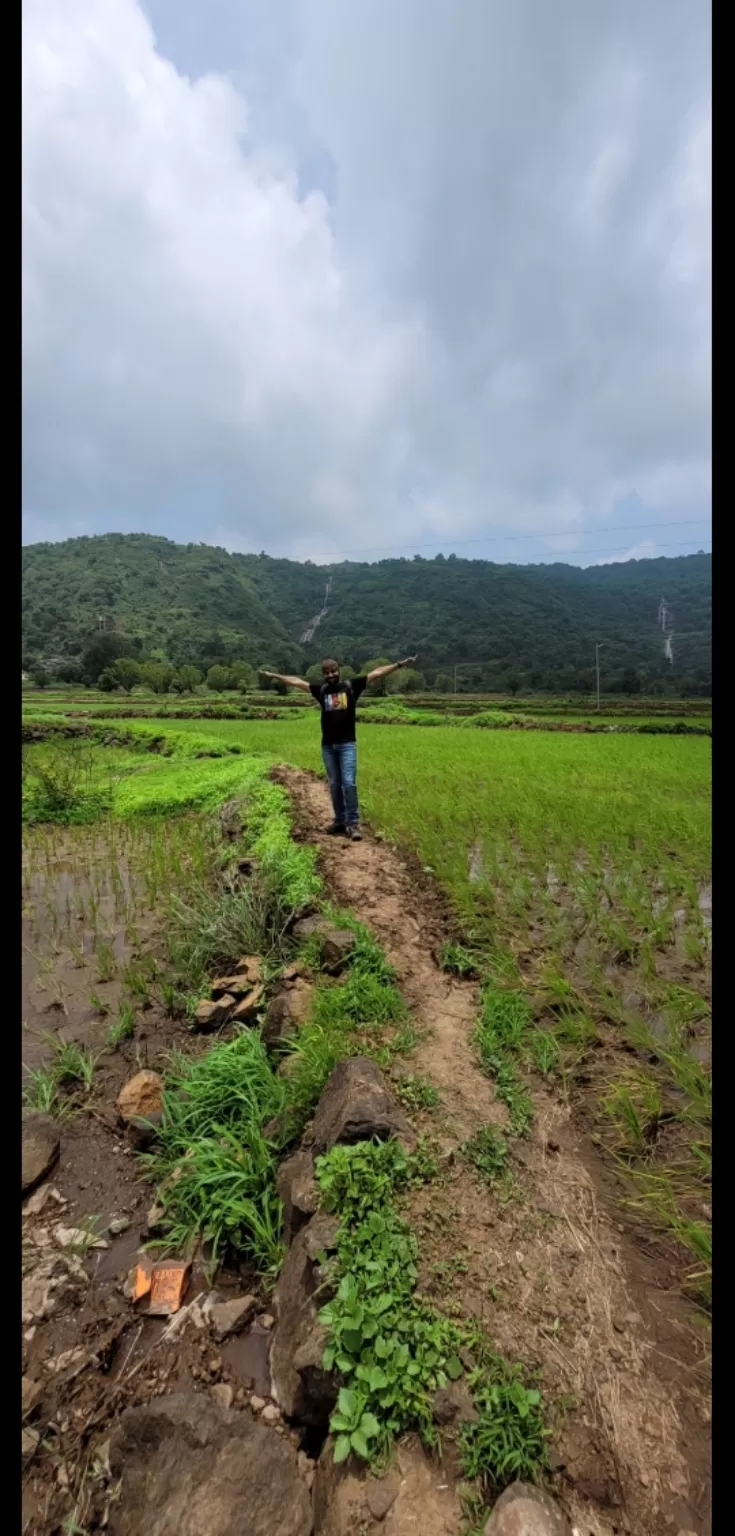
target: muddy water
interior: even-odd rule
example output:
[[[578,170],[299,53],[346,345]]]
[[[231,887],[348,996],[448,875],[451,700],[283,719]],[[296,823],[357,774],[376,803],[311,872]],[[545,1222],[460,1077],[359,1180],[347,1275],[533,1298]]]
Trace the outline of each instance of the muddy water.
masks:
[[[122,999],[124,965],[135,961],[139,942],[136,924],[145,924],[148,947],[154,920],[142,875],[133,871],[127,853],[99,829],[71,828],[45,838],[31,833],[24,848],[22,923],[22,1055],[25,1069],[37,1068],[51,1053],[51,1042],[44,1036],[57,1036],[99,1050]]]

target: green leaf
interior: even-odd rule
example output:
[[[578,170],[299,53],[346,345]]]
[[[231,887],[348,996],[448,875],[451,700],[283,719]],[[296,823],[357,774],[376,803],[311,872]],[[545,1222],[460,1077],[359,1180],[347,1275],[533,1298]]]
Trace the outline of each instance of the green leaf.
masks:
[[[340,1389],[338,1397],[338,1410],[340,1414],[344,1415],[349,1419],[354,1422],[359,1403],[358,1394],[354,1391],[344,1387]]]
[[[380,1426],[376,1417],[371,1412],[367,1412],[362,1415],[359,1427],[362,1433],[369,1439],[378,1436],[380,1432]]]
[[[350,1453],[351,1447],[350,1436],[346,1434],[340,1434],[337,1439],[334,1448],[334,1462],[339,1463],[347,1459]]]
[[[446,1361],[445,1368],[446,1373],[450,1380],[456,1380],[461,1376],[463,1368],[461,1362],[457,1356],[453,1355]]]
[[[366,1439],[358,1428],[350,1435],[350,1444],[352,1448],[359,1456],[365,1460],[369,1460],[370,1453]]]
[[[384,1387],[388,1384],[388,1378],[381,1367],[376,1365],[371,1368],[368,1379],[371,1391],[376,1391]]]
[[[333,1413],[330,1422],[330,1429],[337,1431],[350,1431],[352,1425],[352,1421],[350,1417],[339,1413]]]

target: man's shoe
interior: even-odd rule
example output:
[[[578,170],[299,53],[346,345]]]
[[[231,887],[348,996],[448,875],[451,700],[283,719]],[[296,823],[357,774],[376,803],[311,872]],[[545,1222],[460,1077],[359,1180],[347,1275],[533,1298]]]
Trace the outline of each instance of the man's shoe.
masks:
[[[333,822],[325,830],[328,835],[344,835],[347,829],[344,824]]]
[[[362,841],[362,835],[358,827],[354,825],[348,825],[345,830],[347,837],[352,841]]]

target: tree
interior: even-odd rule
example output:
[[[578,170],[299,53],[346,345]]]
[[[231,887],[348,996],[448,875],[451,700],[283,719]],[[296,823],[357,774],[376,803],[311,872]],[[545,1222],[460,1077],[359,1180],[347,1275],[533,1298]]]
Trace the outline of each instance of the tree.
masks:
[[[119,685],[112,668],[107,668],[99,675],[97,686],[101,691],[110,692],[115,691]]]
[[[385,679],[387,686],[385,691],[389,694],[402,694],[420,692],[425,689],[425,679],[421,672],[412,668],[402,668]]]
[[[179,670],[178,674],[181,690],[193,693],[199,685],[201,681],[201,675],[198,669],[192,665],[183,665]]]
[[[149,661],[143,664],[141,668],[141,683],[157,694],[164,694],[168,692],[174,677],[174,670],[170,663]]]
[[[453,683],[451,675],[447,673],[439,672],[436,677],[434,685],[435,692],[448,693],[452,691]]]
[[[383,677],[368,685],[368,691],[371,695],[378,696],[384,696],[386,692],[387,677]],[[391,664],[388,658],[377,658],[364,663],[360,670],[363,673],[368,673],[377,668]]]
[[[227,690],[231,685],[231,675],[229,669],[219,664],[215,664],[209,668],[206,677],[206,685],[211,691],[218,692]]]
[[[133,655],[140,650],[140,642],[115,633],[102,632],[95,635],[87,644],[81,658],[82,675],[89,678],[92,683],[96,683],[104,669],[111,667],[120,657]]]
[[[237,689],[243,694],[254,690],[256,681],[255,672],[251,665],[245,661],[236,661],[230,668],[232,682],[230,686]]]
[[[56,675],[59,680],[71,684],[81,682],[82,671],[80,662],[73,659],[61,663],[57,669]]]
[[[35,668],[31,675],[31,679],[37,688],[44,689],[48,686],[50,679],[48,673],[40,666]]]
[[[511,671],[506,678],[506,687],[513,697],[516,696],[521,686],[522,680],[517,671]]]
[[[638,671],[634,668],[630,666],[623,670],[620,686],[622,693],[631,694],[639,693],[641,689],[641,683]]]
[[[130,657],[121,657],[114,665],[111,670],[118,684],[128,693],[141,681],[141,668],[139,663]]]

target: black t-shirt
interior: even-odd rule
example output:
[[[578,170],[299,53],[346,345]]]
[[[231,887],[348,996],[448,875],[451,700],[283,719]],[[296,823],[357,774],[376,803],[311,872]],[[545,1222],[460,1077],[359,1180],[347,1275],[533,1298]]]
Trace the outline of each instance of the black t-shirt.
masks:
[[[310,685],[311,694],[321,706],[322,742],[329,745],[355,741],[355,720],[357,700],[367,685],[367,675],[360,675],[348,680],[340,681],[335,687],[324,683],[314,683]]]

